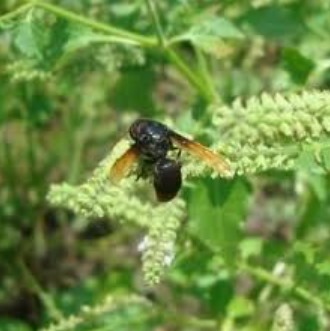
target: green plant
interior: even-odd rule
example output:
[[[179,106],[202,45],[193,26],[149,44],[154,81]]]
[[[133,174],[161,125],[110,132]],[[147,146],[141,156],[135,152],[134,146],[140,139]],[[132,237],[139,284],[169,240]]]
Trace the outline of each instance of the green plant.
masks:
[[[275,1],[230,1],[197,3],[192,1],[142,1],[109,3],[105,1],[64,1],[57,4],[39,0],[25,1],[4,1],[0,9],[7,12],[0,17],[2,68],[0,130],[2,137],[0,165],[2,171],[0,197],[4,207],[0,212],[2,227],[0,234],[0,270],[4,270],[0,296],[0,312],[19,310],[9,305],[27,297],[43,304],[31,310],[43,313],[41,319],[11,313],[12,319],[0,319],[0,325],[7,329],[19,327],[23,330],[42,326],[49,330],[150,330],[162,325],[180,330],[310,330],[326,330],[330,308],[329,287],[328,228],[330,127],[329,60],[329,7],[325,2]],[[206,165],[183,153],[184,188],[181,196],[166,204],[155,203],[148,181],[135,181],[134,172],[118,186],[111,185],[107,177],[111,165],[130,143],[125,139],[119,139],[133,120],[140,116],[157,118],[184,134],[193,136],[225,156],[234,170],[229,178],[218,178]],[[136,283],[140,253],[142,257],[143,289]],[[17,324],[19,319],[29,320],[29,324]],[[154,298],[146,300],[148,290]],[[102,238],[88,241],[94,235]],[[139,246],[136,238],[142,236]]]

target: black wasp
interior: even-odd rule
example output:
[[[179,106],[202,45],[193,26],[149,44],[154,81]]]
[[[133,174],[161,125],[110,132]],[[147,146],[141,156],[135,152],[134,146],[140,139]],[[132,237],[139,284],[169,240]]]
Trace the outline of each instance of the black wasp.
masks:
[[[134,162],[141,160],[141,170],[139,176],[145,177],[150,173],[153,177],[153,183],[156,194],[159,201],[165,202],[174,198],[180,189],[182,184],[181,167],[181,163],[168,157],[168,152],[179,148],[188,152],[206,163],[215,170],[221,174],[228,173],[230,169],[228,164],[221,155],[216,154],[198,142],[186,138],[170,129],[165,125],[156,121],[147,119],[138,119],[130,126],[129,133],[134,142],[128,150],[120,157],[115,162],[110,171],[110,177],[113,181],[118,182],[122,178],[127,175]]]

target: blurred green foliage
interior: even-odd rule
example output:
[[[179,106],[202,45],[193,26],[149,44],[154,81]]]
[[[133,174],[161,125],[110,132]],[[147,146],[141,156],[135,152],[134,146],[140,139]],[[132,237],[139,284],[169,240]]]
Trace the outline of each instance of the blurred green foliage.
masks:
[[[0,203],[0,331],[54,330],[245,330],[309,331],[329,329],[330,296],[329,221],[329,96],[312,90],[328,90],[330,83],[330,5],[327,1],[271,0],[238,1],[146,0],[124,1],[88,0],[35,1],[5,0],[0,2]],[[164,121],[180,132],[191,135],[225,153],[237,172],[234,179],[211,178],[204,168],[187,156],[185,187],[172,205],[157,205],[148,182],[128,182],[128,189],[116,194],[109,182],[110,212],[97,217],[50,204],[46,199],[51,184],[65,181],[69,187],[82,184],[122,137],[133,120],[142,116]],[[159,283],[149,288],[142,279],[157,263],[163,274],[152,275]],[[146,228],[149,241],[142,268],[138,245],[145,236]],[[163,265],[165,254],[175,243],[175,255],[171,265]],[[96,191],[94,208],[108,201]],[[65,205],[75,204],[72,197]]]

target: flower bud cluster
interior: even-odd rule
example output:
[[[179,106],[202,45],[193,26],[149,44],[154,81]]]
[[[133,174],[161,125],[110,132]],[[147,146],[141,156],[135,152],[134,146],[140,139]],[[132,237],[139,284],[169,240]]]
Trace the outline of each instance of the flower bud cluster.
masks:
[[[170,265],[174,256],[174,249],[177,230],[181,222],[185,215],[185,204],[179,197],[165,204],[155,204],[145,200],[146,198],[139,197],[138,190],[144,183],[140,181],[136,182],[134,176],[131,176],[122,180],[119,185],[112,184],[109,179],[109,171],[113,163],[128,147],[128,141],[123,140],[116,145],[111,153],[95,170],[90,178],[84,184],[77,186],[73,186],[66,183],[52,185],[48,195],[48,200],[55,206],[67,208],[85,217],[107,217],[112,219],[116,219],[121,222],[131,222],[145,228],[147,232],[145,239],[145,244],[140,247],[142,253],[143,267],[145,279],[148,284],[154,284],[158,282],[166,266]]]
[[[286,95],[278,94],[272,96],[268,94],[262,94],[260,98],[253,97],[244,102],[239,98],[230,106],[213,106],[213,124],[216,129],[217,142],[215,149],[225,154],[229,158],[238,175],[258,172],[271,169],[291,169],[295,167],[297,159],[302,151],[306,149],[316,153],[321,148],[328,147],[330,140],[330,93],[325,91],[306,91],[299,94],[295,93]]]

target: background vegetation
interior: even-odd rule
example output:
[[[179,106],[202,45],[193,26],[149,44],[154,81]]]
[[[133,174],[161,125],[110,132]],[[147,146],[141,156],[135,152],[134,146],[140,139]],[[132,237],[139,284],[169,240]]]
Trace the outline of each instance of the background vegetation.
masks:
[[[330,4],[326,1],[291,0],[151,1],[62,0],[57,2],[6,0],[0,2],[0,136],[0,331],[59,330],[255,330],[328,330],[330,322],[329,196],[330,142],[330,95],[326,92],[330,83]],[[217,178],[203,164],[183,154],[185,182],[181,195],[168,204],[157,204],[150,184],[130,177],[118,187],[111,186],[106,177],[110,164],[128,144],[122,140],[131,122],[139,117],[158,119],[222,152],[231,163],[234,178]]]

